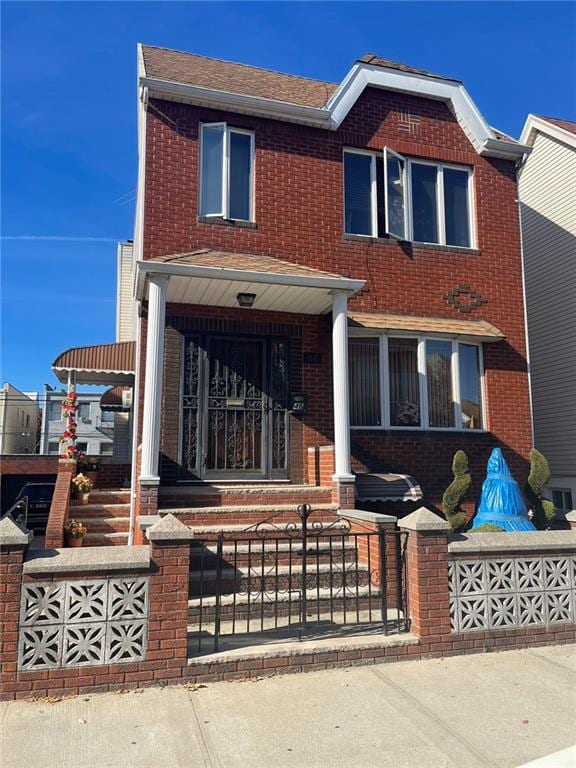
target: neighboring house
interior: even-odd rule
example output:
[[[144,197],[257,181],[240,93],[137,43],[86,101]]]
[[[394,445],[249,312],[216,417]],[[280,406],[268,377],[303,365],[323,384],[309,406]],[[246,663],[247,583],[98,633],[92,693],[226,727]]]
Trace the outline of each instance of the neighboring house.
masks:
[[[114,456],[114,412],[101,409],[101,394],[78,392],[78,398],[79,410],[77,414],[77,446],[79,450],[86,454],[98,456]],[[43,395],[43,412],[41,442],[41,453],[48,454],[60,454],[60,439],[65,429],[66,423],[62,416],[62,401],[65,396],[64,392],[54,390],[46,385]]]
[[[38,434],[37,430],[39,411],[36,393],[23,393],[8,383],[0,389],[0,455],[23,454],[38,453]]]
[[[549,492],[558,508],[567,512],[576,505],[576,123],[554,118],[531,115],[527,118],[520,140],[532,148],[520,171],[519,182],[525,274],[535,446],[545,454],[551,464],[552,474]]]
[[[138,47],[138,126],[139,166],[131,280],[127,280],[127,244],[119,249],[119,286],[134,284],[131,330],[123,292],[118,312],[118,343],[64,352],[54,365],[62,381],[67,373],[135,387],[135,512],[152,513],[160,506],[193,507],[193,493],[262,484],[292,503],[322,498],[311,487],[321,485],[335,507],[354,506],[355,473],[369,470],[414,475],[429,502],[438,503],[451,475],[452,456],[460,448],[469,454],[477,488],[491,449],[500,445],[521,482],[526,476],[531,437],[516,169],[527,148],[489,126],[460,82],[368,55],[357,61],[338,85],[160,48]]]

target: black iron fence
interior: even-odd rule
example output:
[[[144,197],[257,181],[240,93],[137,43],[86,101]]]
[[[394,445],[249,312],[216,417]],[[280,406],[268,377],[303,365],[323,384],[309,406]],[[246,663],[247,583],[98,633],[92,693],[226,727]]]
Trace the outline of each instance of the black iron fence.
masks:
[[[312,519],[313,514],[309,505],[300,505],[298,521],[280,525],[269,519],[242,531],[197,539],[191,550],[189,625],[191,652],[200,653],[219,649],[224,638],[234,640],[233,644],[351,634],[407,632],[405,566],[405,533],[398,531],[366,531],[353,529],[348,521],[339,518],[329,522]]]

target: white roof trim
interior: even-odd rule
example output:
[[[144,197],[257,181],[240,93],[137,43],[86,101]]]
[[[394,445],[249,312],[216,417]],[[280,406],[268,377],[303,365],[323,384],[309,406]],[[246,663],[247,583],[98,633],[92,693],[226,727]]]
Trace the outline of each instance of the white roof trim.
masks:
[[[536,132],[543,133],[576,149],[576,135],[555,124],[551,123],[545,119],[530,113],[527,118],[519,141],[533,147]]]
[[[461,82],[418,75],[389,68],[356,62],[323,108],[317,108],[298,105],[286,102],[211,89],[139,75],[139,86],[148,88],[150,96],[190,102],[262,115],[275,119],[304,123],[327,129],[336,130],[342,123],[366,87],[371,86],[443,101],[449,104],[461,127],[479,154],[520,160],[530,149],[514,141],[501,141],[485,120]]]
[[[203,266],[149,261],[138,261],[136,265],[135,293],[137,299],[144,299],[146,274],[154,274],[228,280],[232,281],[291,286],[305,288],[316,288],[331,290],[347,291],[351,294],[357,293],[364,287],[365,281],[342,277],[297,275]]]

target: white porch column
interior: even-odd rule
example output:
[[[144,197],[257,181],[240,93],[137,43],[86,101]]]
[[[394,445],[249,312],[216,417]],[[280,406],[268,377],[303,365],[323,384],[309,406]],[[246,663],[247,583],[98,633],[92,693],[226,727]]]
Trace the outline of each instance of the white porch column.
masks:
[[[348,294],[342,290],[333,292],[332,309],[333,320],[332,325],[332,349],[334,426],[335,472],[333,481],[346,482],[354,482],[354,477],[351,472],[349,398],[348,373],[348,323],[347,310]]]
[[[147,484],[159,484],[158,468],[159,460],[160,422],[164,350],[165,312],[167,276],[151,274],[149,278],[148,309],[143,414],[141,464],[140,481]]]

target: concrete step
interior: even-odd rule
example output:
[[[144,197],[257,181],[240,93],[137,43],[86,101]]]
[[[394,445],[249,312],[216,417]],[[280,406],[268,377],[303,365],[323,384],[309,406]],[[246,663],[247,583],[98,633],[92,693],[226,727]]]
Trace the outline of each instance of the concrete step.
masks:
[[[79,521],[86,525],[87,529],[90,534],[103,533],[128,533],[130,520],[129,516],[123,517],[86,517],[78,515],[73,518]]]
[[[87,535],[84,542],[84,546],[93,547],[128,546],[128,534],[92,534],[91,536]]]
[[[330,503],[332,490],[330,487],[269,483],[241,483],[180,487],[160,488],[160,508],[192,508],[221,506],[287,504],[297,505],[303,503],[317,504],[321,502]]]
[[[95,488],[90,495],[90,502],[98,504],[119,504],[130,503],[130,489],[103,489]]]
[[[85,505],[71,505],[70,510],[70,515],[76,519],[80,517],[88,519],[92,518],[129,517],[130,509],[130,505],[122,503],[114,504],[101,504],[92,503]]]
[[[206,544],[210,543],[222,533],[228,543],[235,540],[240,541],[254,540],[264,536],[268,540],[273,541],[278,538],[285,541],[292,538],[294,542],[301,541],[301,535],[302,525],[293,518],[279,519],[275,517],[272,521],[259,522],[255,524],[247,525],[243,523],[230,522],[224,523],[217,522],[206,524],[192,524],[187,521],[183,521],[192,528],[198,540]],[[329,539],[334,537],[341,538],[349,533],[349,529],[335,514],[331,514],[324,522],[325,527],[321,533],[316,532],[312,534],[314,542]]]
[[[276,539],[262,539],[259,541],[239,542],[224,545],[222,549],[222,560],[226,567],[260,567],[263,561],[267,567],[277,564],[284,566],[301,562],[303,551],[302,541],[298,539],[287,541]],[[324,542],[307,544],[306,552],[309,564],[336,562],[350,562],[356,559],[357,554],[355,545],[338,537],[332,537],[332,539]],[[213,543],[206,546],[191,546],[190,571],[215,569],[217,565],[217,545]]]
[[[304,581],[304,576],[301,561],[290,566],[278,565],[259,567],[241,567],[233,568],[225,566],[220,571],[220,592],[227,593],[262,592],[276,594],[286,591],[300,589]],[[315,593],[319,588],[336,591],[343,589],[355,590],[361,587],[368,587],[371,580],[371,575],[366,566],[360,565],[355,561],[340,563],[307,563],[306,584],[311,593]],[[211,596],[216,593],[218,585],[218,573],[216,569],[191,572],[189,580],[191,598],[201,595]]]
[[[220,597],[220,617],[223,622],[235,618],[236,622],[259,621],[264,617],[285,616],[300,619],[302,594],[298,588],[279,592],[268,592],[256,591],[227,594]],[[383,608],[381,593],[377,586],[371,584],[341,589],[321,587],[307,590],[307,616],[326,617],[338,611],[352,620],[363,611],[377,611]],[[216,596],[192,596],[188,602],[188,617],[189,629],[203,627],[215,620],[216,604]]]

